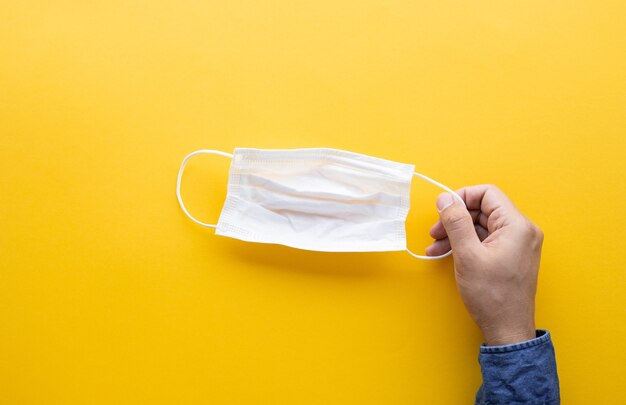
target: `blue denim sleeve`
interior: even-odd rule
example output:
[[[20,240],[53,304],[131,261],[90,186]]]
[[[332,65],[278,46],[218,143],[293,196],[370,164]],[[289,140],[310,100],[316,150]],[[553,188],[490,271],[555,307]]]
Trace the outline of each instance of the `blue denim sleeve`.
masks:
[[[560,404],[560,394],[554,349],[549,331],[544,330],[537,330],[536,338],[528,341],[502,346],[481,346],[479,357],[483,382],[476,395],[475,405],[510,404]]]

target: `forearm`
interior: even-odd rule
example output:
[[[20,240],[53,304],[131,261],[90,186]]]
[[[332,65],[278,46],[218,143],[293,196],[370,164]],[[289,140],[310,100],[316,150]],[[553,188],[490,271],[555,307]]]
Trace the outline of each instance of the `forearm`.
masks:
[[[476,396],[476,405],[500,404],[546,404],[551,405],[560,403],[559,383],[558,379],[554,349],[549,332],[544,330],[537,330],[537,337],[531,340],[504,346],[481,346],[479,357],[483,379],[483,383]]]

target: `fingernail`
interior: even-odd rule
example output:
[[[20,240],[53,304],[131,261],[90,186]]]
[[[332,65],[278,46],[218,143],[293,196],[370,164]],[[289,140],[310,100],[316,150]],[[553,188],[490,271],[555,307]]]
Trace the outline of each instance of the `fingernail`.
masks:
[[[437,207],[439,211],[440,212],[441,212],[454,203],[454,199],[452,195],[449,193],[442,193],[437,199]]]

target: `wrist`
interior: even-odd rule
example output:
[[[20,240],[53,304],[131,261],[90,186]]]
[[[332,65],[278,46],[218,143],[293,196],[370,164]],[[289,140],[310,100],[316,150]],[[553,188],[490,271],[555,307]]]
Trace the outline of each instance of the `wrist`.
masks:
[[[536,331],[533,323],[523,328],[503,330],[489,330],[488,328],[483,330],[485,345],[490,346],[497,346],[513,344],[522,342],[534,339],[536,336]]]

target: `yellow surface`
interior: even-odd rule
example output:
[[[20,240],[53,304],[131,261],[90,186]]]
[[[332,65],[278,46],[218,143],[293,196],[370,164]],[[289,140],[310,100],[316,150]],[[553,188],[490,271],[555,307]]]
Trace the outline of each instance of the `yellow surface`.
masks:
[[[497,183],[546,231],[536,322],[554,333],[564,404],[616,404],[623,400],[626,322],[625,209],[626,139],[626,5],[617,1],[504,2],[346,1],[195,1],[70,1],[54,2],[2,1],[0,13],[0,404],[470,404],[481,379],[476,357],[481,337],[465,312],[454,285],[451,261],[421,262],[404,253],[325,254],[243,242],[217,236],[184,218],[173,195],[176,175],[182,156],[196,149],[334,147],[415,164],[418,170],[455,188],[476,183]],[[199,156],[189,167],[183,190],[191,211],[206,221],[216,221],[225,195],[228,159]],[[410,247],[419,252],[429,243],[428,229],[437,217],[433,202],[439,191],[427,183],[414,181],[408,228]]]

